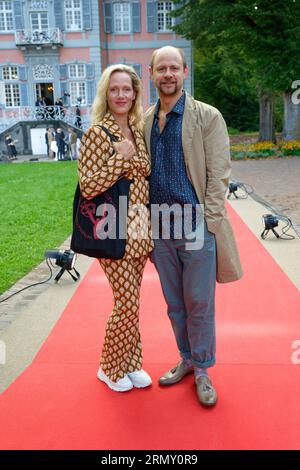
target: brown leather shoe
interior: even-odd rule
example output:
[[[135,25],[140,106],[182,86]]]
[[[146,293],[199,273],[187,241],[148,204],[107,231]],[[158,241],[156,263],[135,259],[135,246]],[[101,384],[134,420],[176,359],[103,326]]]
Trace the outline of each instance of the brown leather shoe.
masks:
[[[212,406],[216,404],[217,400],[217,393],[211,382],[210,378],[207,376],[203,375],[196,378],[196,386],[198,398],[201,404],[205,406]]]
[[[171,385],[176,383],[180,381],[185,376],[193,372],[194,368],[193,366],[186,366],[184,365],[184,361],[179,362],[174,368],[165,373],[164,375],[159,378],[159,384],[162,385]]]

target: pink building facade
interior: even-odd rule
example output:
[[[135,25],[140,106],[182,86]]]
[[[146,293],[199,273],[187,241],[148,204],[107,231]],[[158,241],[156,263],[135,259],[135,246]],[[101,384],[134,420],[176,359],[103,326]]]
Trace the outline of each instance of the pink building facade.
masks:
[[[79,104],[84,112],[93,102],[95,91],[96,76],[99,77],[101,72],[101,54],[99,38],[100,31],[99,10],[99,2],[91,0],[5,1],[0,0],[0,108],[12,111],[17,108],[35,107],[40,97],[46,106],[53,106],[58,98],[62,98],[64,106],[71,108]]]
[[[79,104],[83,115],[88,112],[95,96],[96,86],[104,67],[111,64],[122,63],[133,65],[142,78],[144,90],[144,104],[145,108],[156,101],[156,92],[149,78],[148,68],[151,55],[153,50],[164,45],[173,45],[183,48],[186,54],[188,64],[192,73],[192,52],[191,43],[172,32],[170,28],[175,21],[168,15],[174,6],[171,1],[143,1],[129,0],[125,1],[105,0],[22,0],[18,1],[0,0],[0,118],[21,108],[24,112],[28,109],[37,106],[40,97],[46,106],[53,106],[57,99],[61,98],[66,109],[71,109]],[[186,82],[186,90],[192,93],[192,82],[190,77]]]
[[[139,1],[133,0],[121,2],[114,0],[100,0],[101,57],[103,67],[116,63],[126,63],[135,67],[143,81],[144,103],[145,108],[157,101],[157,94],[152,82],[149,78],[149,64],[152,53],[155,49],[167,45],[172,45],[184,49],[189,68],[191,73],[185,84],[186,90],[192,94],[192,47],[190,42],[175,34],[170,28],[179,20],[171,18],[169,13],[175,7],[172,1]]]

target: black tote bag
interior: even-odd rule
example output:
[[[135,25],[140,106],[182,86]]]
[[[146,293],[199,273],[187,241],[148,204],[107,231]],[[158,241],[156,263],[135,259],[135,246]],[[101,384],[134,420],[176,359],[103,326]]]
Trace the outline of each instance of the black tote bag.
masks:
[[[121,259],[125,253],[127,233],[127,216],[130,184],[134,181],[126,178],[121,178],[115,183],[109,189],[89,200],[83,197],[78,182],[73,201],[73,229],[71,241],[71,248],[74,252],[86,255],[90,257],[112,259]],[[101,127],[113,142],[119,140],[113,135],[103,126]]]

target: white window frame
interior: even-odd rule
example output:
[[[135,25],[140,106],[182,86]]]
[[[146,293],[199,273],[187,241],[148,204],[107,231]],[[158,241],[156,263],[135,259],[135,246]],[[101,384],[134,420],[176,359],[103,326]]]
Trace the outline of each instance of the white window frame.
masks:
[[[81,97],[82,99],[82,104],[86,104],[87,102],[87,85],[85,81],[71,81],[70,84],[70,96],[71,106],[74,106],[78,104],[77,98]]]
[[[172,31],[169,26],[173,26],[175,23],[175,19],[169,16],[169,12],[174,10],[174,4],[170,1],[158,1],[157,4],[157,32],[161,33],[162,32],[172,32]],[[170,25],[167,24],[168,21],[172,21]],[[162,27],[160,24],[160,20],[162,20]],[[171,9],[167,8],[167,6],[171,6]]]
[[[3,24],[3,28],[0,28],[0,33],[14,31],[13,10],[12,1],[8,0],[2,1],[4,0],[0,0],[0,14],[2,18]],[[9,27],[11,24],[11,28]]]
[[[31,12],[30,15],[30,20],[31,30],[34,31],[47,31],[49,28],[49,21],[48,12]],[[33,26],[32,20],[33,15],[38,15],[38,26],[36,27]],[[42,26],[42,24],[41,15],[45,15],[47,19],[47,26],[45,27]]]
[[[5,103],[6,107],[9,108],[19,107],[21,106],[21,102],[20,87],[18,83],[8,83],[4,82]],[[8,104],[8,101],[11,101],[11,104]]]
[[[113,20],[114,24],[113,26],[113,30],[115,34],[128,34],[132,32],[131,21],[131,5],[129,2],[123,3],[118,2],[113,4]],[[127,22],[128,20],[128,26],[126,29],[125,25],[125,21]],[[125,8],[126,6],[126,10],[125,12]]]
[[[2,69],[2,76],[4,81],[10,81],[17,80],[19,79],[18,72],[18,67],[16,66],[4,66]]]
[[[66,31],[81,31],[83,28],[83,22],[82,5],[82,1],[80,0],[65,0],[65,17]],[[78,25],[75,21],[75,13],[79,13],[80,18],[79,19],[79,23]],[[75,2],[78,3],[79,1],[79,6],[75,6]],[[71,23],[69,23],[69,18],[71,15]]]
[[[69,78],[72,79],[85,79],[86,77],[86,65],[84,64],[69,64],[68,69],[69,67]]]

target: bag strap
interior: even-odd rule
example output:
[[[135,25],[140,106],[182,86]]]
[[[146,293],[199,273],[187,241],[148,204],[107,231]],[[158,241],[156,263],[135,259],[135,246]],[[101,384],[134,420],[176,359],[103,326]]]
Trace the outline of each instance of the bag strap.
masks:
[[[101,125],[97,126],[100,127],[101,127],[104,132],[108,135],[112,142],[115,142],[119,140],[117,136],[113,135],[105,126]]]

